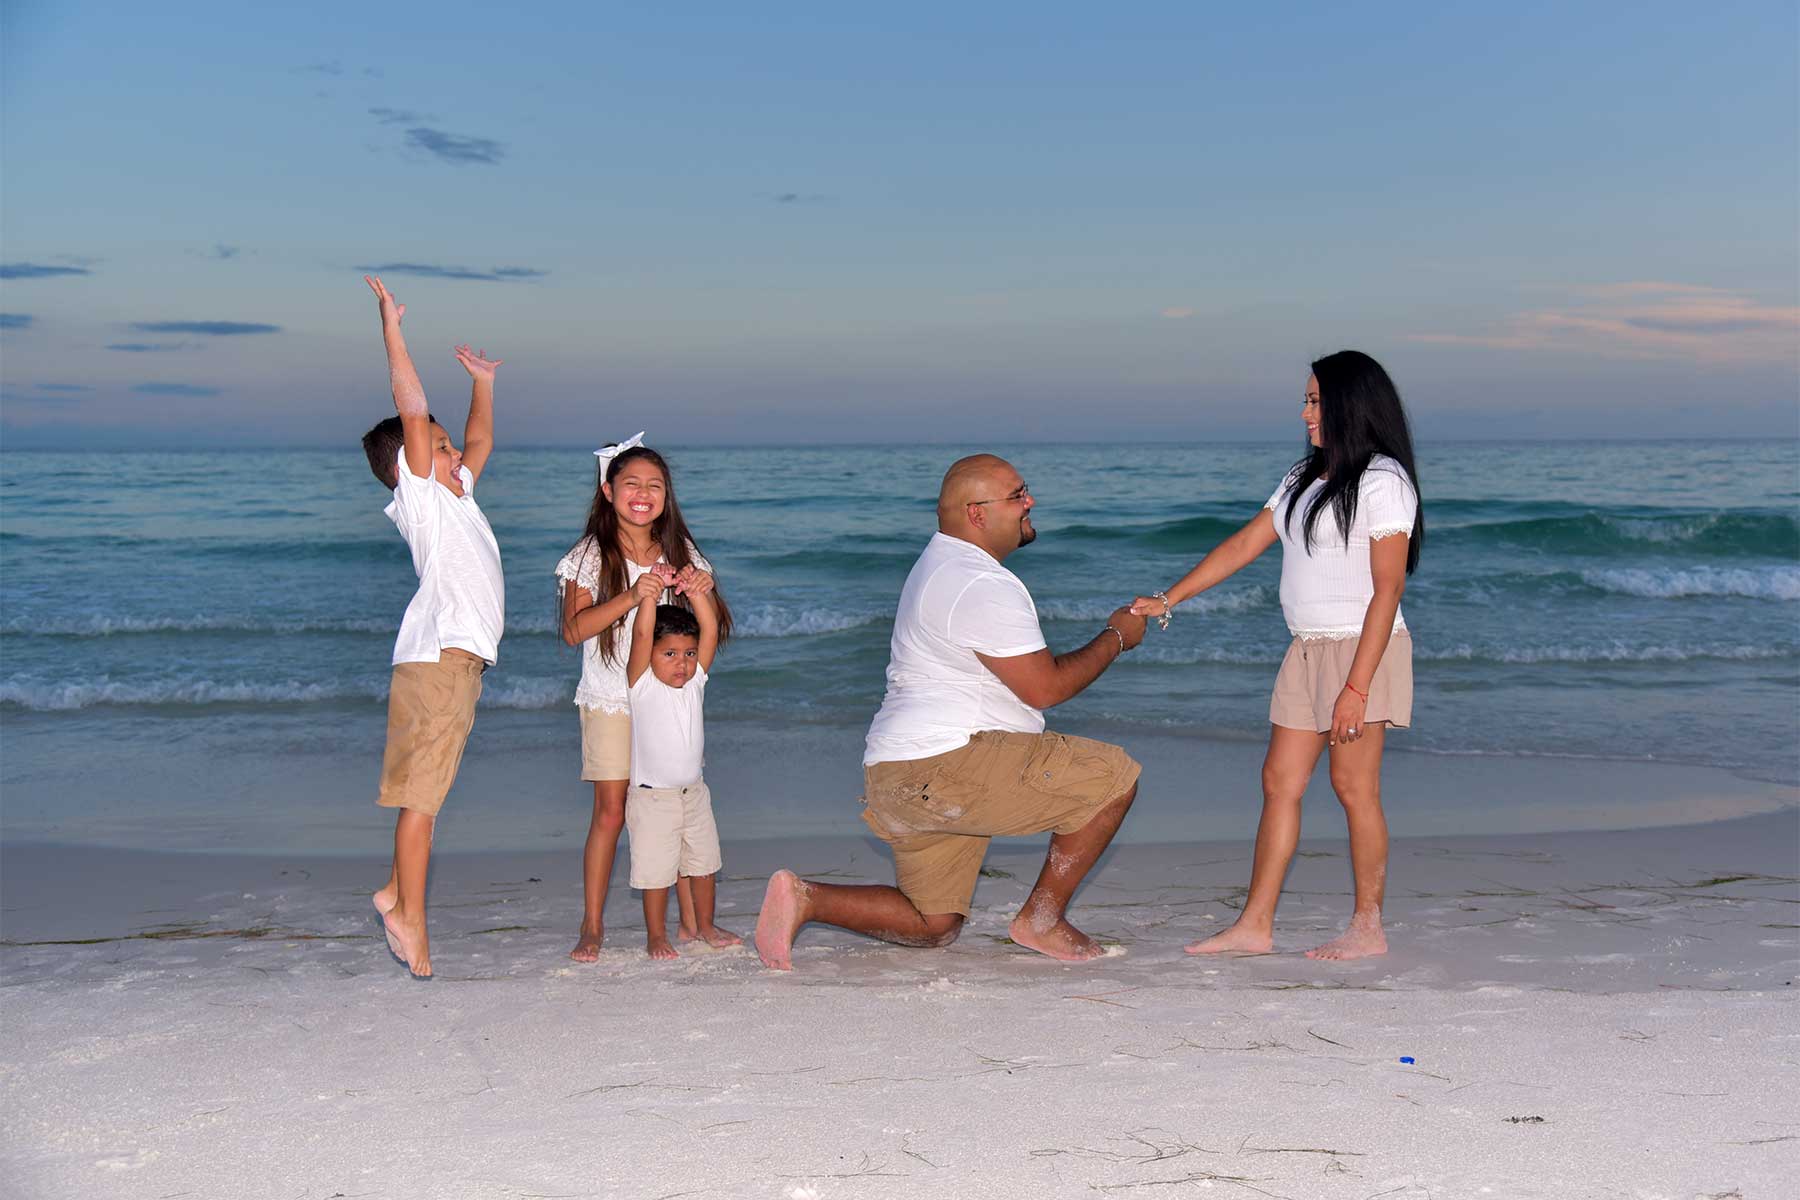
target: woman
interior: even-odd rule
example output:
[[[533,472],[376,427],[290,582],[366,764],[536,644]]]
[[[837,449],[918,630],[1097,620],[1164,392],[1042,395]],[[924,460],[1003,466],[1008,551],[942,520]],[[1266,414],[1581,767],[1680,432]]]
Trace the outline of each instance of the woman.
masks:
[[[1274,911],[1299,836],[1301,799],[1321,752],[1330,749],[1330,780],[1347,816],[1355,887],[1354,911],[1344,935],[1308,951],[1308,958],[1349,959],[1386,952],[1381,916],[1387,865],[1388,835],[1380,798],[1380,770],[1386,730],[1410,725],[1412,693],[1411,642],[1399,608],[1406,578],[1418,563],[1424,527],[1410,434],[1400,397],[1382,366],[1360,351],[1342,351],[1313,363],[1302,405],[1311,451],[1292,467],[1260,513],[1208,554],[1173,587],[1134,601],[1132,612],[1165,619],[1174,606],[1230,577],[1279,539],[1284,547],[1280,598],[1292,640],[1276,680],[1270,707],[1271,735],[1262,775],[1264,799],[1248,896],[1238,920],[1228,930],[1185,947],[1190,954],[1270,951]]]

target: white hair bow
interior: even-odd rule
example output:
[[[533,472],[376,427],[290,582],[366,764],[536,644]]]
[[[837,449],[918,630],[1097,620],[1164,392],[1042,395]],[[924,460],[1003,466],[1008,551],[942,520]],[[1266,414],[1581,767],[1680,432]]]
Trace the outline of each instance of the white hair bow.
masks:
[[[595,450],[594,454],[600,461],[603,467],[608,464],[619,455],[628,450],[642,447],[644,443],[645,431],[641,431],[634,436],[619,443]]]

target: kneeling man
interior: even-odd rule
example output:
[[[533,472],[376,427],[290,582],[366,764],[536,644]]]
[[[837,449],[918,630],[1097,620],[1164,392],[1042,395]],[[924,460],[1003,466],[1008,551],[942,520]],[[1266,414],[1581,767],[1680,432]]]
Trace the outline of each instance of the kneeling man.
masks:
[[[759,956],[769,968],[790,969],[794,935],[808,922],[821,922],[907,946],[944,946],[955,940],[966,918],[990,837],[1054,832],[1044,867],[1008,933],[1016,943],[1059,960],[1080,961],[1100,956],[1102,948],[1064,918],[1071,896],[1115,834],[1135,797],[1140,765],[1116,745],[1046,732],[1042,711],[1075,696],[1144,636],[1145,620],[1121,607],[1088,645],[1056,657],[1047,648],[1029,591],[1001,562],[1035,537],[1030,490],[1012,465],[992,455],[976,455],[954,463],[943,480],[938,503],[938,529],[906,579],[895,620],[885,698],[866,737],[864,820],[893,850],[898,887],[837,885],[804,880],[783,869],[769,881],[755,935]]]

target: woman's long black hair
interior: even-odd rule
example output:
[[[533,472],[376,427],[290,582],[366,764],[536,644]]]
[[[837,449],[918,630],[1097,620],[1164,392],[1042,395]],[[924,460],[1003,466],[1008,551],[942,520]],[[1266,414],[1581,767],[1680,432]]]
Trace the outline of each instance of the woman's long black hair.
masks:
[[[1303,518],[1304,545],[1310,555],[1317,521],[1326,507],[1332,508],[1342,536],[1347,540],[1358,504],[1360,482],[1374,455],[1383,454],[1399,462],[1418,497],[1420,492],[1408,422],[1399,393],[1385,370],[1370,355],[1347,349],[1315,361],[1311,367],[1319,388],[1320,443],[1290,469],[1285,525],[1290,531],[1297,500],[1314,481],[1324,476],[1325,482],[1309,503]],[[1419,560],[1424,531],[1422,500],[1416,500],[1414,526],[1409,540],[1406,572],[1413,573]]]
[[[677,571],[693,564],[692,554],[699,552],[677,504],[671,472],[661,454],[647,447],[633,447],[601,465],[583,537],[592,537],[600,559],[597,574],[600,602],[626,591],[628,577],[625,555],[619,539],[619,520],[613,505],[601,487],[611,483],[626,462],[644,458],[659,469],[666,485],[663,510],[651,525],[651,536],[660,548],[663,560]],[[732,628],[732,616],[721,590],[716,585],[712,594],[718,620],[718,637],[721,644],[729,638]],[[598,634],[602,656],[607,662],[617,662],[617,623]],[[691,610],[692,606],[687,596],[677,596],[674,603]]]

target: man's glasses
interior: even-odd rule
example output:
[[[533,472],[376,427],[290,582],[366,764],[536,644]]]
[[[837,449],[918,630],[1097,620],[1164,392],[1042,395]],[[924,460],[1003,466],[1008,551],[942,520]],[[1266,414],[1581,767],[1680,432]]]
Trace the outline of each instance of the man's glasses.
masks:
[[[1009,503],[1020,502],[1031,496],[1028,484],[1022,484],[1014,492],[1004,497],[965,502],[970,505],[978,506],[996,503]]]

